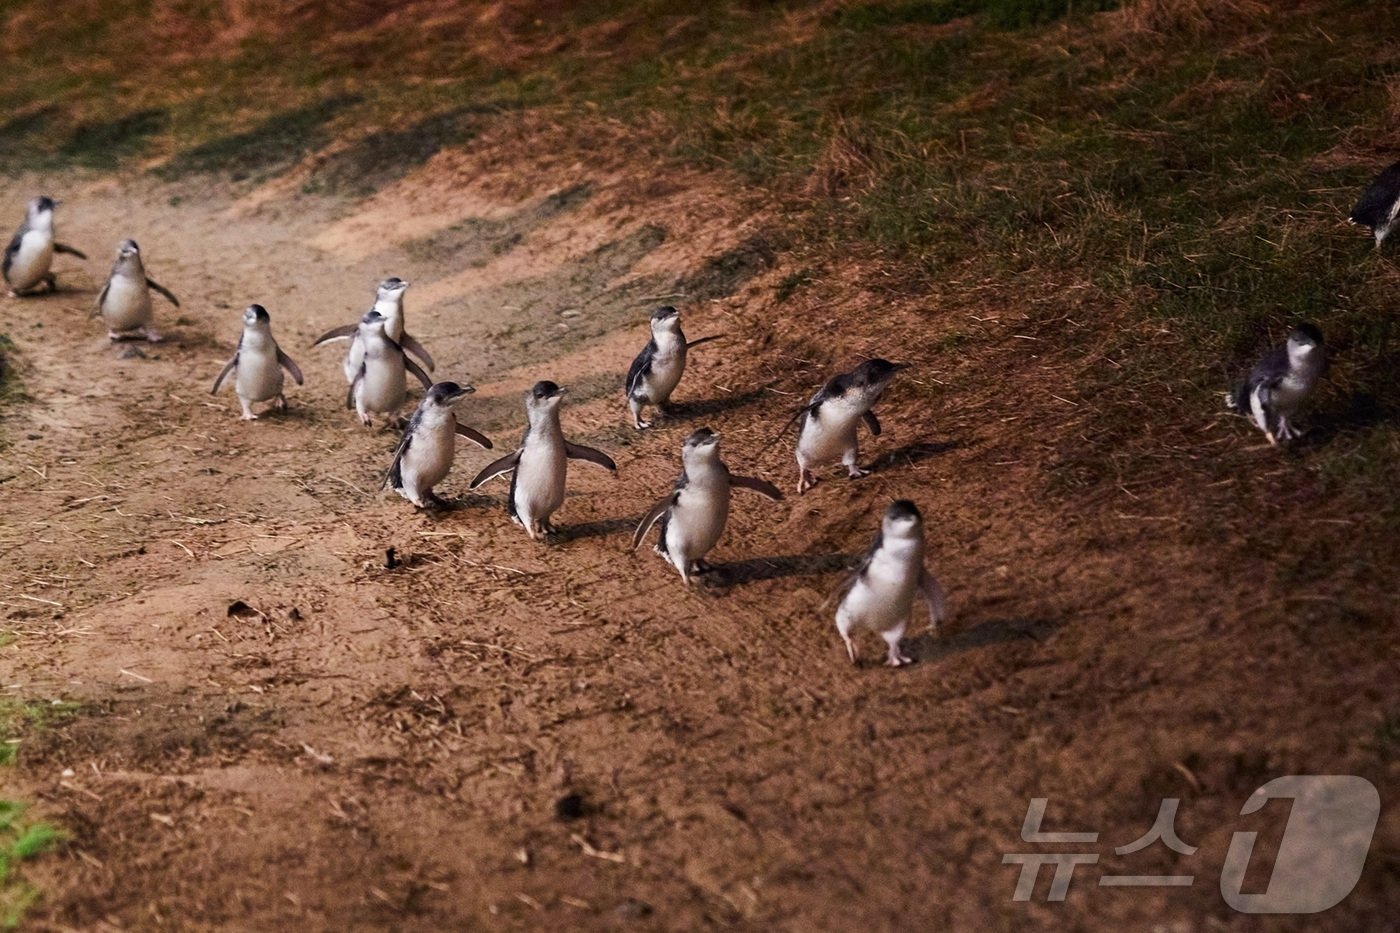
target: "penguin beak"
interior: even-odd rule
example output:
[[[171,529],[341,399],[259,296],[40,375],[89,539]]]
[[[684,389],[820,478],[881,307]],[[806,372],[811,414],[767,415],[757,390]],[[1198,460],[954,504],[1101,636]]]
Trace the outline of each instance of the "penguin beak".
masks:
[[[476,391],[474,386],[468,385],[460,386],[458,391],[453,395],[450,401],[455,402]]]

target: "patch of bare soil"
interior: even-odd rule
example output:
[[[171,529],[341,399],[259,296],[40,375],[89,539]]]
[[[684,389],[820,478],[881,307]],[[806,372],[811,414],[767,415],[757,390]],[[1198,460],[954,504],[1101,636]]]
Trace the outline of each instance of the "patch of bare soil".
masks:
[[[773,297],[788,262],[761,237],[761,219],[692,178],[644,200],[634,179],[565,167],[504,190],[490,172],[444,154],[366,202],[207,194],[171,206],[162,187],[36,178],[1,186],[10,205],[41,184],[67,196],[60,228],[94,260],[60,262],[60,294],[2,303],[28,399],[4,412],[0,608],[18,639],[0,649],[7,698],[80,702],[78,717],[27,737],[8,787],[72,833],[64,847],[30,871],[46,894],[31,916],[33,929],[470,929],[479,927],[844,929],[1265,927],[1226,908],[1214,885],[1243,801],[1261,782],[1286,773],[1363,773],[1389,794],[1396,786],[1394,751],[1376,744],[1375,707],[1396,708],[1395,637],[1339,618],[1282,614],[1267,563],[1221,561],[1218,543],[1191,535],[1189,504],[1148,493],[1082,510],[1046,498],[1040,469],[1079,422],[1032,377],[1004,392],[1007,374],[1035,370],[1046,388],[1081,365],[1020,338],[1028,313],[1019,307],[963,309],[876,292],[878,274],[855,266],[785,303]],[[409,278],[408,327],[438,358],[437,375],[477,384],[460,416],[507,448],[519,436],[522,389],[541,377],[569,386],[565,432],[616,456],[618,477],[576,463],[556,544],[533,544],[504,514],[504,482],[468,493],[465,480],[496,455],[464,445],[443,491],[458,508],[430,516],[377,489],[397,437],[360,427],[344,408],[339,348],[307,348],[318,333],[361,314],[377,278]],[[874,474],[855,483],[831,476],[803,498],[738,500],[713,579],[689,589],[649,551],[629,552],[631,525],[675,478],[681,438],[703,423],[722,431],[730,466],[794,487],[789,443],[757,456],[786,414],[829,374],[872,352],[917,363],[880,408],[885,435],[863,443]],[[847,663],[825,600],[893,497],[914,497],[928,517],[931,563],[952,594],[954,617],[938,636],[917,631],[907,649],[919,663],[900,671]],[[1200,852],[1180,859],[1163,848],[1081,869],[1065,903],[1013,903],[1019,835],[1030,797],[1051,797],[1051,830],[1097,830],[1111,847],[1143,835],[1164,796],[1184,797],[1177,829]],[[654,304],[680,304],[690,336],[729,335],[694,352],[675,416],[642,436],[629,428],[619,386]],[[278,338],[309,376],[287,412],[244,424],[230,395],[207,394],[252,300],[268,306]],[[111,245],[128,234],[140,240],[152,275],[180,295],[185,309],[158,308],[170,340],[123,355],[88,315]],[[1359,889],[1322,922],[1333,929],[1379,928],[1400,906],[1388,876],[1400,847],[1400,823],[1387,812]],[[1101,873],[1172,874],[1180,867],[1199,879],[1192,889],[1096,888]],[[974,330],[976,353],[939,349],[952,331]]]

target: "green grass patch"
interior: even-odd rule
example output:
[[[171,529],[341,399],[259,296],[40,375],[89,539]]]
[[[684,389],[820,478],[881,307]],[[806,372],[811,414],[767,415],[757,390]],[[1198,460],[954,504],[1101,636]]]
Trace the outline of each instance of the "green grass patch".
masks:
[[[18,928],[26,912],[39,896],[39,890],[26,880],[23,873],[23,863],[33,859],[54,847],[62,838],[62,833],[49,823],[28,821],[24,817],[26,806],[14,801],[0,800],[0,929],[11,930]]]

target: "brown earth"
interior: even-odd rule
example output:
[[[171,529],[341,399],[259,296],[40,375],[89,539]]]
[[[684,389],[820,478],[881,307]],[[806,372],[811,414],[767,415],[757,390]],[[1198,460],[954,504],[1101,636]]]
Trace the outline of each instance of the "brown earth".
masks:
[[[1376,618],[1327,611],[1335,598],[1289,592],[1265,557],[1233,554],[1248,531],[1217,522],[1200,531],[1201,505],[1168,485],[1123,479],[1122,495],[1090,503],[1047,496],[1043,467],[1092,422],[1092,403],[1067,388],[1080,368],[1117,362],[1040,349],[1039,334],[1113,321],[1090,294],[1064,297],[1061,317],[988,285],[988,306],[969,308],[891,290],[882,268],[847,262],[789,302],[774,293],[796,261],[764,240],[764,205],[737,202],[703,176],[659,181],[558,159],[527,176],[488,148],[445,155],[364,203],[298,196],[294,179],[259,191],[72,178],[5,181],[0,203],[17,204],[42,185],[66,196],[60,232],[95,258],[59,261],[60,294],[2,303],[27,397],[4,414],[0,605],[17,639],[0,649],[7,698],[80,702],[74,720],[26,735],[5,789],[69,832],[68,842],[27,871],[45,895],[28,918],[32,929],[607,929],[1280,928],[1381,929],[1397,917],[1400,819],[1386,811],[1358,890],[1323,918],[1242,918],[1222,903],[1215,883],[1233,830],[1281,831],[1277,813],[1242,821],[1238,809],[1254,787],[1285,773],[1362,773],[1393,800],[1398,768],[1374,710],[1397,708],[1396,639]],[[540,377],[566,384],[565,431],[616,455],[618,477],[576,464],[557,544],[534,544],[504,515],[502,482],[468,494],[465,480],[494,456],[466,445],[443,489],[460,507],[435,517],[377,489],[396,436],[360,427],[344,409],[339,347],[307,349],[315,335],[362,312],[376,279],[408,277],[408,327],[438,358],[437,375],[478,385],[461,416],[507,448],[519,435],[521,390]],[[855,483],[832,476],[799,500],[739,499],[712,579],[688,590],[650,551],[628,552],[631,526],[677,474],[679,440],[702,423],[722,431],[730,466],[794,486],[788,442],[757,456],[786,414],[827,376],[869,353],[915,362],[880,407],[886,434],[863,443],[876,472]],[[892,498],[910,496],[926,510],[931,564],[952,594],[953,617],[943,632],[912,637],[913,667],[849,666],[824,601]],[[1200,852],[1180,859],[1160,847],[1081,870],[1065,903],[1013,903],[1020,825],[1034,796],[1050,797],[1049,829],[1100,831],[1104,853],[1145,833],[1163,797],[1184,797],[1177,829]],[[677,417],[640,436],[627,425],[619,385],[654,304],[680,303],[689,335],[729,334],[693,354]],[[237,338],[241,308],[255,299],[271,309],[276,335],[309,376],[287,412],[244,424],[232,396],[207,390]],[[157,308],[169,340],[128,358],[88,315],[111,245],[127,234],[140,240],[152,275],[180,295],[184,309]],[[1199,879],[1191,889],[1098,889],[1098,874],[1183,872]],[[1191,435],[1199,456],[1256,443],[1239,423],[1218,419]],[[1258,448],[1238,494],[1256,494],[1301,468]],[[1349,517],[1313,502],[1304,533],[1343,534]]]

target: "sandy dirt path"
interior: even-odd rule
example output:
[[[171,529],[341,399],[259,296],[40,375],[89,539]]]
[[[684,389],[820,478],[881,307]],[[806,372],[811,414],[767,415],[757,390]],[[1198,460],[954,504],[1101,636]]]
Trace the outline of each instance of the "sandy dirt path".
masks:
[[[708,255],[744,239],[745,227],[692,216],[663,228],[564,179],[512,198],[415,190],[412,180],[364,205],[86,182],[68,193],[60,229],[94,258],[59,262],[62,293],[2,304],[28,398],[5,419],[2,607],[19,639],[2,650],[7,697],[81,703],[74,720],[26,739],[15,789],[71,832],[71,842],[35,874],[47,894],[33,918],[39,929],[463,929],[480,927],[665,928],[893,929],[1072,921],[1079,914],[1011,903],[1014,872],[1006,867],[1029,797],[1064,793],[1103,828],[1146,829],[1164,792],[1209,785],[1191,833],[1217,864],[1228,838],[1218,819],[1283,761],[1255,761],[1236,739],[1277,707],[1269,698],[1228,711],[1184,685],[1230,678],[1187,644],[1221,624],[1217,618],[1160,613],[1166,599],[1205,607],[1224,584],[1208,563],[1170,543],[1154,548],[1147,570],[1125,578],[1121,549],[1148,534],[1021,506],[1015,472],[967,486],[1005,455],[955,414],[923,437],[895,428],[868,483],[827,482],[803,500],[741,502],[717,556],[730,565],[718,581],[687,591],[651,553],[626,551],[632,523],[673,479],[679,440],[701,422],[722,430],[734,467],[759,448],[788,400],[751,391],[763,324],[739,297],[688,309],[690,333],[730,332],[743,354],[696,354],[681,419],[641,439],[627,427],[617,387],[650,308]],[[544,376],[573,388],[563,416],[567,434],[615,453],[620,476],[575,465],[558,544],[535,546],[505,517],[503,483],[467,494],[466,478],[496,455],[465,445],[443,489],[460,507],[431,517],[376,489],[396,436],[361,428],[344,408],[339,349],[307,349],[318,332],[356,318],[385,274],[408,277],[408,328],[435,353],[440,378],[470,378],[479,387],[460,414],[507,450],[521,430],[520,391]],[[865,547],[882,503],[912,487],[938,515],[931,557],[944,571],[959,616],[940,639],[916,635],[912,670],[850,669],[822,605],[842,566]],[[309,377],[287,413],[243,424],[232,395],[207,392],[237,338],[241,308],[254,299],[270,308],[276,335]],[[157,305],[168,342],[113,349],[88,311],[115,240],[139,239],[151,274],[182,297],[182,310]],[[1103,898],[1124,922],[1225,912],[1205,891]],[[1294,649],[1261,632],[1249,665],[1264,677]],[[760,471],[790,489],[788,454],[776,451]],[[29,183],[4,185],[5,203],[18,202]],[[914,422],[907,401],[885,423]],[[1298,759],[1329,751],[1298,741]]]

